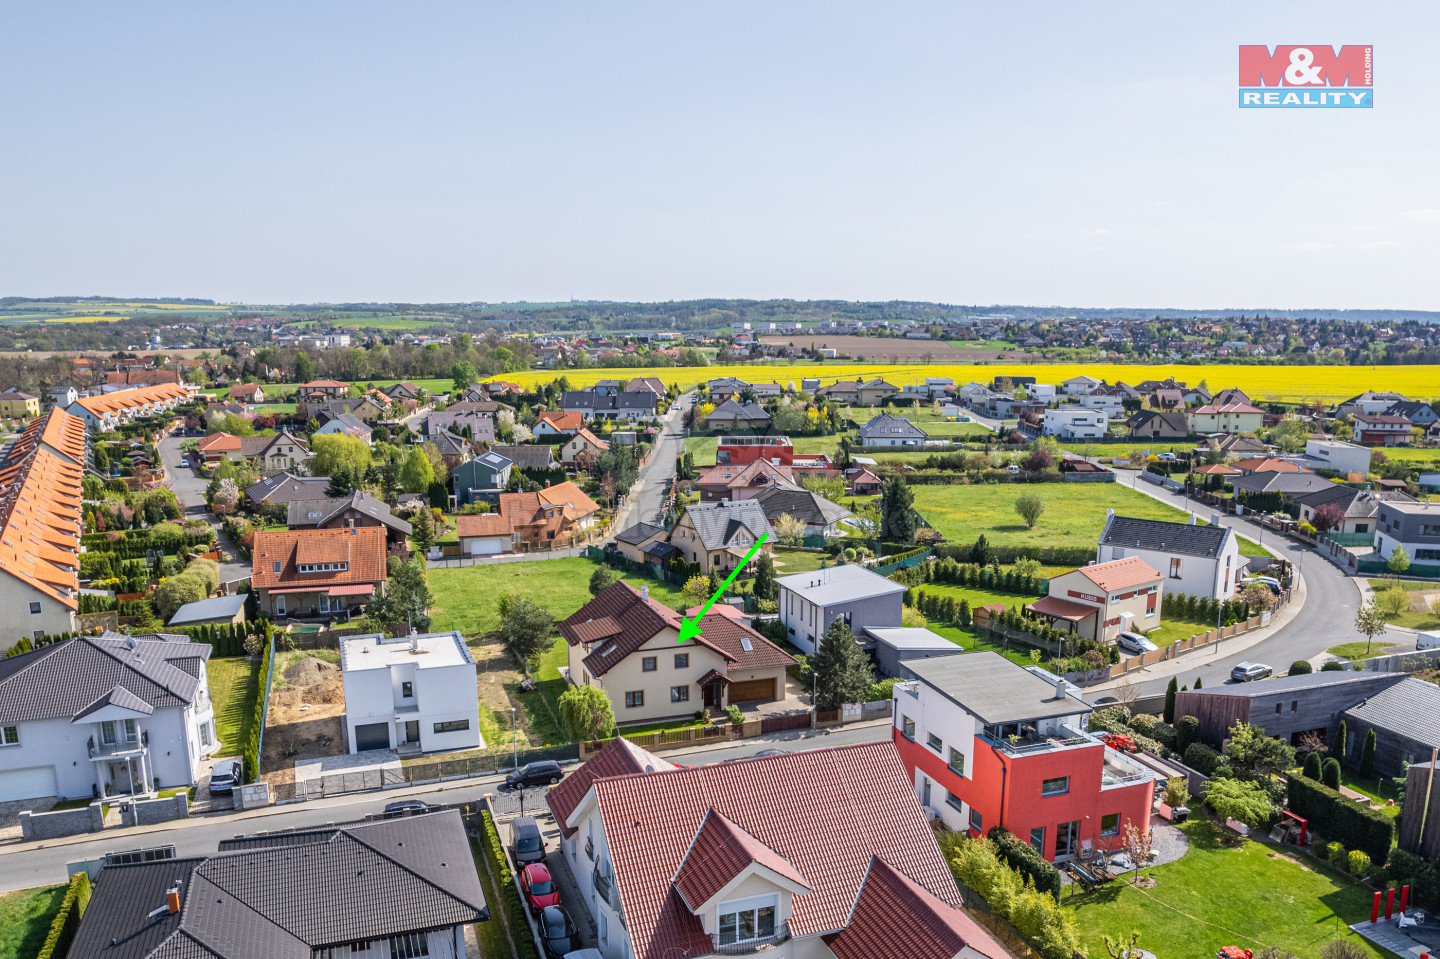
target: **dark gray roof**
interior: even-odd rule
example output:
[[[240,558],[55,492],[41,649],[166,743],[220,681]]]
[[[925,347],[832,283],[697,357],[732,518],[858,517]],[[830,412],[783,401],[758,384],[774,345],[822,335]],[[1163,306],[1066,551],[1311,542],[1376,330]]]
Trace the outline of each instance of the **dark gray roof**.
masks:
[[[1296,496],[1323,488],[1328,485],[1333,485],[1330,480],[1313,473],[1285,473],[1267,472],[1233,477],[1232,484],[1236,490],[1247,490],[1253,492],[1279,492]]]
[[[442,929],[486,918],[486,904],[458,810],[449,810],[420,816],[225,841],[215,856],[110,867],[102,871],[69,954],[94,959],[176,959],[211,956],[234,959],[309,959],[314,949],[415,931]],[[178,878],[183,902],[179,913],[149,917]]]
[[[301,477],[285,472],[281,472],[256,483],[246,489],[245,494],[253,502],[269,502],[286,503],[326,498],[326,492],[329,482],[329,477]]]
[[[319,526],[346,510],[352,508],[376,519],[384,525],[408,535],[412,532],[411,524],[392,515],[388,505],[365,492],[357,490],[345,497],[290,503],[287,515],[287,525],[293,528]]]
[[[1204,526],[1115,515],[1109,520],[1099,542],[1101,546],[1115,546],[1151,550],[1209,558],[1218,557],[1232,532],[1225,526]]]
[[[773,544],[774,533],[761,505],[753,499],[734,502],[724,501],[712,504],[699,504],[688,506],[687,512],[704,547],[708,550],[722,549],[731,544],[741,529],[748,529],[751,535],[757,539],[761,534],[769,533]]]
[[[508,446],[499,445],[491,447],[491,450],[508,459],[518,469],[547,469],[556,466],[552,447],[547,445],[514,445]]]
[[[1336,483],[1329,483],[1326,487],[1294,497],[1296,500],[1309,506],[1316,507],[1328,503],[1334,503],[1346,508],[1362,492],[1358,488]]]
[[[117,685],[75,715],[74,719],[78,720],[111,705],[148,715],[153,714],[153,707],[133,693],[122,686]]]
[[[429,441],[433,443],[441,454],[458,455],[463,455],[469,451],[470,447],[469,442],[462,436],[458,436],[447,429],[432,434]]]
[[[1221,685],[1188,691],[1189,695],[1254,698],[1334,686],[1377,684],[1389,678],[1397,682],[1407,677],[1403,674],[1386,675],[1369,672],[1341,671],[1331,670],[1293,676],[1279,677],[1252,682]]]
[[[232,617],[244,607],[247,597],[241,593],[233,596],[216,597],[182,605],[171,618],[169,625],[180,625],[214,619]]]
[[[1422,743],[1433,748],[1440,748],[1440,686],[1410,677],[1406,677],[1401,681],[1344,710],[1343,714],[1370,725]]]
[[[915,438],[924,438],[928,435],[921,429],[902,417],[893,416],[887,413],[879,413],[859,429],[858,434],[861,438],[869,438],[873,436],[897,436]]]
[[[769,521],[773,524],[782,515],[787,514],[810,525],[825,526],[853,515],[849,510],[813,492],[786,483],[768,488],[753,498],[760,503]]]
[[[1184,412],[1176,410],[1159,410],[1147,409],[1135,413],[1126,420],[1126,425],[1131,428],[1139,428],[1153,420],[1159,420],[1169,429],[1178,431],[1182,436],[1189,433],[1188,421]]]
[[[342,412],[330,418],[325,425],[327,426],[332,422],[338,422],[343,429],[348,432],[354,432],[369,435],[373,428],[350,412]]]
[[[60,718],[72,719],[120,687],[153,709],[179,707],[194,701],[198,686],[198,666],[186,660],[208,659],[210,646],[191,643],[183,636],[179,642],[156,639],[139,639],[111,633],[98,637],[82,637],[58,643],[0,661],[0,722],[10,723]]]
[[[587,390],[564,392],[557,403],[562,409],[579,411],[588,410],[596,411],[617,410],[654,410],[657,406],[657,396],[647,391],[623,392],[604,395]]]
[[[747,421],[756,422],[769,422],[770,416],[762,407],[754,403],[740,403],[733,399],[727,399],[714,410],[706,419],[737,420],[743,422]]]
[[[647,539],[665,532],[664,527],[642,522],[640,522],[624,530],[615,536],[618,541],[631,545],[638,545]]]
[[[966,655],[907,661],[906,666],[916,677],[987,725],[1067,716],[1091,712],[1092,706],[1067,692],[1062,698],[1056,698],[1056,684],[1040,677],[995,652],[983,651]]]

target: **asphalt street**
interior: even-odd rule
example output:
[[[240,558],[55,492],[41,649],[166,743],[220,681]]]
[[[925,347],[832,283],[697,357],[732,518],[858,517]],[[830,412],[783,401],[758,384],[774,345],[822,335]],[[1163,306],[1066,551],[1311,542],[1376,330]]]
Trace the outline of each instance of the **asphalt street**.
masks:
[[[528,789],[521,794],[502,789],[502,777],[444,787],[415,787],[343,796],[243,813],[218,813],[127,834],[102,834],[92,839],[76,837],[0,854],[0,892],[62,882],[67,876],[66,863],[99,858],[107,852],[174,844],[180,857],[214,852],[221,840],[264,830],[273,831],[352,821],[383,811],[384,806],[401,798],[418,798],[429,803],[454,804],[474,801],[488,793],[492,795],[497,815],[503,820],[522,811],[532,812],[544,806],[544,789]],[[664,753],[666,759],[684,765],[702,765],[749,757],[769,748],[796,751],[889,739],[891,727],[885,723],[814,732],[808,730],[783,733],[722,747],[712,746]]]
[[[199,519],[208,523],[215,529],[223,554],[233,558],[220,564],[220,582],[227,583],[248,579],[251,574],[250,564],[240,560],[237,550],[224,534],[216,517],[208,510],[204,495],[208,481],[197,475],[193,469],[179,465],[185,455],[181,448],[183,437],[165,436],[157,446],[169,486],[175,494],[186,520]]]
[[[1197,666],[1179,675],[1180,685],[1193,687],[1202,677],[1206,687],[1228,682],[1231,668],[1239,662],[1259,662],[1270,666],[1281,676],[1295,660],[1309,660],[1331,646],[1360,638],[1353,625],[1361,593],[1351,579],[1319,554],[1266,530],[1263,543],[1298,566],[1308,588],[1302,608],[1286,626],[1244,652],[1216,657],[1203,652],[1189,654]],[[1121,470],[1119,482],[1206,520],[1212,520],[1212,510],[1205,505],[1139,480],[1137,474]],[[1234,515],[1220,517],[1221,524],[1252,540],[1261,541],[1261,527]],[[1163,695],[1169,677],[1146,681],[1141,672],[1135,685],[1140,696]]]

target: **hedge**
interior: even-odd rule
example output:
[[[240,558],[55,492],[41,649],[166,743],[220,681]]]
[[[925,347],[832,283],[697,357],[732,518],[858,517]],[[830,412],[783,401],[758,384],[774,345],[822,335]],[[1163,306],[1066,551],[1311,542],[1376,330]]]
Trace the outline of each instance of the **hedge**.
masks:
[[[265,718],[265,706],[268,695],[270,673],[272,666],[273,642],[267,642],[264,649],[259,677],[259,695],[254,703],[251,727],[243,751],[244,776],[247,782],[253,782],[258,778],[261,742],[261,735]]]
[[[997,853],[1007,865],[1034,881],[1035,887],[1042,892],[1048,892],[1059,902],[1062,886],[1060,872],[1031,846],[1020,839],[1003,826],[995,825],[987,833],[987,838],[992,842]]]
[[[520,959],[539,959],[531,932],[526,909],[522,902],[492,814],[489,810],[483,810],[481,815],[484,838],[483,845],[487,860],[496,877],[511,933],[511,940]]]
[[[1310,827],[1330,839],[1366,853],[1372,862],[1385,862],[1393,845],[1395,821],[1382,812],[1346,800],[1339,792],[1300,775],[1287,772],[1287,806],[1298,815],[1308,820]]]
[[[64,959],[91,898],[92,887],[87,872],[82,870],[71,877],[67,891],[36,959]]]
[[[989,544],[997,561],[1003,565],[1012,563],[1017,559],[1024,557],[1032,558],[1047,566],[1083,566],[1095,559],[1095,547],[1051,547],[1013,546]],[[943,544],[935,548],[936,555],[968,562],[974,543],[963,544]]]
[[[1222,759],[1221,754],[1205,743],[1191,743],[1183,754],[1183,760],[1185,764],[1203,775],[1208,776],[1212,775]]]

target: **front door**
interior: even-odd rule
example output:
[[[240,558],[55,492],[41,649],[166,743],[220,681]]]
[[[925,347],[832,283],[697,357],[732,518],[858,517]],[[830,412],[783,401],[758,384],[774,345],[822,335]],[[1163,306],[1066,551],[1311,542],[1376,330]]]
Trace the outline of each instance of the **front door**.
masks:
[[[274,608],[275,615],[278,617],[284,617],[286,614],[286,599],[284,595],[279,595],[275,597]]]
[[[405,725],[405,743],[419,743],[419,721],[407,721]]]
[[[704,705],[708,708],[720,708],[720,684],[712,683],[703,686],[703,697]]]
[[[322,593],[319,594],[319,608],[321,613],[329,614],[330,610],[330,597],[328,593]]]
[[[1056,860],[1073,857],[1077,853],[1079,846],[1079,821],[1072,821],[1067,823],[1062,823],[1057,826],[1055,856]]]

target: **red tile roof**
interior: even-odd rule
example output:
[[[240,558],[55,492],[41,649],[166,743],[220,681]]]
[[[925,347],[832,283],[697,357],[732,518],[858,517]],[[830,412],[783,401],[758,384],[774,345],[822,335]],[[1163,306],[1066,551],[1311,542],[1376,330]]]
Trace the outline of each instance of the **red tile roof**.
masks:
[[[1030,610],[1037,613],[1053,616],[1073,621],[1082,621],[1096,613],[1096,608],[1056,596],[1045,596],[1030,604]]]
[[[546,801],[557,823],[566,837],[573,835],[577,829],[566,826],[566,821],[597,779],[625,775],[675,769],[676,766],[652,754],[620,736],[610,742],[577,770],[564,778],[562,782],[547,792]]]
[[[808,891],[815,888],[781,855],[712,808],[708,810],[681,863],[674,878],[675,885],[690,908],[697,911],[753,864],[764,868]]]
[[[719,610],[723,607],[713,607],[701,622],[702,640],[727,658],[729,669],[744,670],[780,666],[794,665],[797,660],[747,625]],[[750,649],[745,648],[747,639]]]
[[[72,609],[77,609],[82,464],[85,433],[84,420],[58,410],[32,422],[13,446],[9,463],[0,472],[0,570]],[[78,446],[81,454],[73,460],[65,458]]]
[[[509,519],[497,513],[463,515],[457,518],[457,534],[459,538],[488,536],[507,536],[513,534],[513,528]]]
[[[1253,473],[1306,473],[1311,471],[1303,468],[1292,462],[1275,457],[1258,457],[1236,461],[1232,464],[1233,468],[1242,471]]]
[[[940,899],[877,856],[872,860],[847,926],[843,931],[824,938],[837,959],[950,959],[967,946],[988,959],[1008,959],[1008,954],[963,911]]]
[[[790,925],[792,936],[818,935],[846,926],[873,857],[880,856],[947,905],[961,906],[959,893],[892,743],[887,741],[792,753],[780,756],[614,778],[596,778],[594,788],[630,936],[638,959],[681,959],[712,954],[715,946],[677,892],[673,880],[708,811],[712,808],[786,860],[815,887],[812,893],[794,897]]]
[[[1138,585],[1161,579],[1161,575],[1139,557],[1129,557],[1082,568],[1077,570],[1103,590],[1110,591]]]
[[[303,529],[255,533],[252,549],[252,586],[258,589],[306,587],[323,589],[333,585],[382,582],[387,579],[385,526],[332,529]],[[344,562],[350,566],[347,570],[300,574],[296,569],[300,563]],[[274,573],[275,562],[281,563],[281,573]]]
[[[556,430],[563,432],[574,432],[584,426],[583,414],[575,412],[547,411],[538,414],[538,421],[546,423]]]

